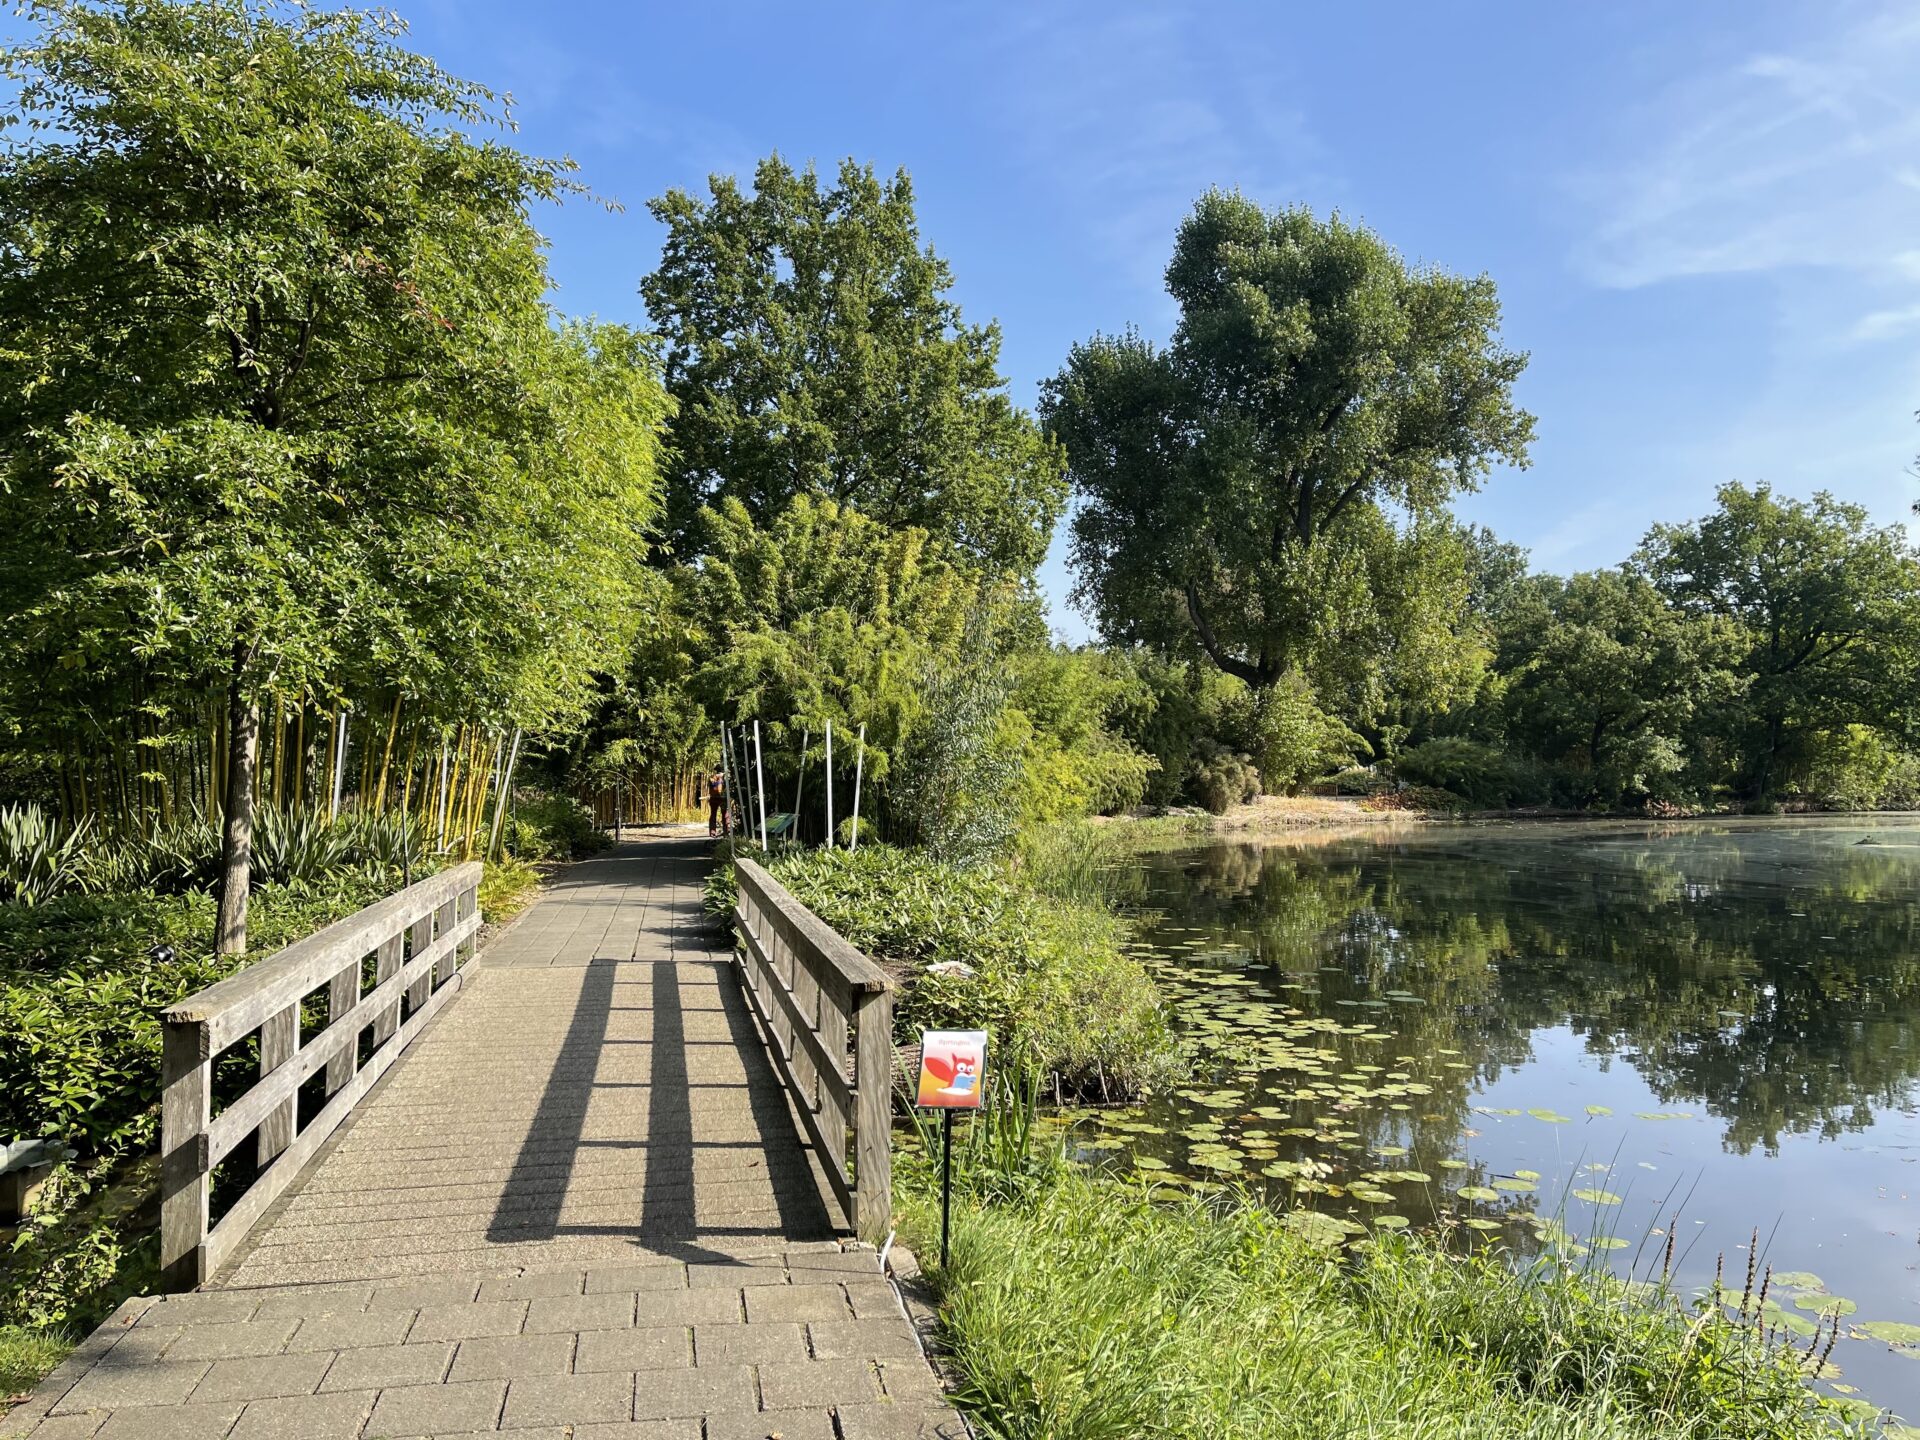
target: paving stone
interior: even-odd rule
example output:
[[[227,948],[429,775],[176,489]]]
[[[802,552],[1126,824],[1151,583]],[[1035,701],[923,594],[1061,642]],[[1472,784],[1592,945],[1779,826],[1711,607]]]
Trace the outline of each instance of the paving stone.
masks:
[[[481,1283],[478,1297],[479,1301],[528,1299],[536,1297],[575,1296],[582,1294],[583,1271],[540,1273],[486,1280]]]
[[[510,1301],[429,1306],[421,1309],[409,1334],[409,1342],[450,1340],[518,1334],[522,1330],[530,1301]]]
[[[757,1410],[758,1402],[752,1371],[745,1366],[718,1366],[710,1368],[640,1372],[636,1378],[633,1415],[637,1419],[666,1419]]]
[[[633,1412],[634,1374],[618,1372],[577,1375],[534,1376],[514,1379],[509,1385],[502,1426],[503,1430],[544,1424],[600,1422],[631,1419]]]
[[[707,1421],[705,1440],[838,1440],[831,1412],[819,1409],[768,1411],[756,1413],[714,1416]]]
[[[616,1370],[635,1371],[686,1367],[693,1364],[694,1358],[687,1327],[650,1327],[641,1329],[592,1331],[580,1333],[573,1363],[575,1373]]]
[[[707,1289],[703,1290],[643,1292],[637,1296],[637,1324],[642,1327],[726,1323],[737,1323],[743,1320],[742,1294],[739,1290]]]
[[[905,1321],[905,1315],[900,1297],[891,1285],[883,1281],[876,1283],[856,1283],[850,1281],[846,1286],[846,1293],[856,1319],[865,1320],[888,1319]]]
[[[254,1318],[258,1320],[276,1319],[286,1316],[300,1318],[357,1313],[365,1310],[373,1292],[371,1284],[331,1286],[323,1285],[289,1287],[263,1293]]]
[[[585,1290],[589,1294],[611,1291],[676,1290],[688,1288],[686,1266],[681,1263],[666,1263],[613,1266],[589,1270],[586,1275]]]
[[[360,1434],[360,1426],[374,1406],[374,1392],[368,1391],[256,1400],[247,1404],[228,1440],[335,1440]]]
[[[525,1328],[528,1333],[560,1331],[573,1332],[631,1328],[635,1317],[635,1296],[630,1293],[603,1294],[537,1298],[532,1300]]]
[[[210,1367],[208,1362],[173,1362],[165,1360],[115,1367],[110,1353],[51,1408],[54,1415],[126,1405],[166,1405],[183,1403]]]
[[[804,1361],[810,1358],[803,1326],[796,1323],[771,1322],[740,1325],[698,1325],[694,1327],[694,1358],[698,1366]]]
[[[930,1401],[942,1398],[944,1394],[937,1377],[925,1359],[882,1359],[878,1363],[883,1386],[890,1399]]]
[[[761,1365],[759,1372],[763,1404],[766,1409],[821,1407],[878,1399],[881,1393],[871,1364],[865,1360],[831,1359],[793,1363]]]
[[[383,1284],[375,1288],[368,1303],[369,1310],[398,1308],[415,1309],[473,1301],[480,1285],[479,1278],[445,1277],[441,1278]]]
[[[567,1373],[572,1369],[577,1337],[566,1332],[535,1335],[473,1338],[460,1342],[449,1379],[455,1381],[490,1379],[509,1379],[524,1375]]]
[[[273,1355],[280,1353],[299,1325],[298,1320],[288,1319],[261,1321],[256,1319],[240,1323],[197,1326],[182,1329],[165,1351],[169,1359],[185,1361]]]
[[[815,1251],[795,1248],[786,1254],[786,1264],[791,1271],[810,1271],[843,1272],[850,1278],[858,1276],[880,1280],[882,1273],[877,1252],[870,1250],[845,1251],[838,1249]]]
[[[242,1407],[236,1403],[221,1405],[185,1405],[160,1408],[129,1407],[114,1411],[94,1440],[219,1440],[227,1435],[242,1412]],[[44,1428],[34,1433],[34,1440],[55,1440]]]
[[[698,1418],[675,1420],[650,1420],[624,1423],[590,1424],[572,1427],[572,1440],[702,1440],[702,1424]],[[516,1435],[513,1440],[521,1440],[521,1435]]]
[[[64,1416],[48,1417],[31,1429],[32,1440],[90,1440],[108,1419],[108,1412],[96,1411]],[[122,1430],[122,1436],[132,1435],[132,1431]],[[22,1429],[21,1435],[29,1433]]]
[[[313,1350],[341,1350],[401,1344],[406,1340],[414,1322],[416,1311],[396,1309],[370,1312],[312,1316],[301,1320],[286,1347],[289,1353]]]
[[[334,1360],[330,1352],[312,1352],[290,1355],[217,1360],[191,1394],[196,1403],[260,1399],[312,1394]]]
[[[781,1289],[757,1288],[744,1292],[749,1321],[756,1324],[768,1321],[846,1320],[851,1313],[844,1290],[837,1284],[797,1284]]]
[[[137,1324],[159,1326],[176,1326],[236,1323],[252,1318],[261,1304],[260,1294],[245,1291],[223,1292],[211,1291],[168,1296],[142,1314]]]
[[[968,1440],[968,1433],[959,1416],[951,1407],[940,1404],[880,1402],[871,1404],[843,1404],[837,1411],[842,1440]]]
[[[813,1322],[807,1327],[813,1356],[817,1358],[920,1358],[921,1352],[915,1336],[902,1316],[891,1320],[840,1321]]]
[[[319,1387],[321,1391],[379,1389],[395,1386],[437,1384],[447,1379],[455,1348],[451,1342],[441,1342],[368,1347],[340,1352]]]
[[[437,1385],[399,1387],[382,1390],[365,1433],[374,1437],[393,1436],[433,1435],[495,1428],[508,1387],[504,1381],[493,1380]]]
[[[732,1264],[693,1263],[688,1265],[688,1284],[694,1288],[786,1285],[788,1281],[783,1257],[774,1257],[764,1262],[746,1260]]]

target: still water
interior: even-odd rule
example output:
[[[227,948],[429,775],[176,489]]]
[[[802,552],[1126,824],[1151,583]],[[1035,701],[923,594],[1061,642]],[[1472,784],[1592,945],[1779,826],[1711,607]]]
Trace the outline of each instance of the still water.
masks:
[[[1878,820],[1470,825],[1305,842],[1233,843],[1145,856],[1107,877],[1143,917],[1140,950],[1172,998],[1199,1077],[1179,1093],[1075,1129],[1083,1156],[1179,1185],[1251,1182],[1348,1230],[1436,1226],[1529,1253],[1550,1247],[1657,1274],[1671,1231],[1676,1275],[1687,1288],[1711,1283],[1718,1256],[1738,1292],[1757,1229],[1759,1267],[1774,1267],[1768,1322],[1804,1338],[1825,1315],[1842,1315],[1834,1386],[1920,1417],[1920,1043],[1920,818]]]

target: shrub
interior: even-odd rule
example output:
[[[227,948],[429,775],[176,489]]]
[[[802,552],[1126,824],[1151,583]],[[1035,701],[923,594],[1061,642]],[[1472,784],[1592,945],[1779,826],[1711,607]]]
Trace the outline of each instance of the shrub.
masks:
[[[1261,777],[1249,755],[1232,751],[1211,740],[1203,739],[1195,742],[1188,780],[1188,789],[1197,802],[1214,814],[1223,814],[1234,805],[1252,801],[1262,794]]]
[[[506,846],[511,853],[526,860],[564,860],[581,858],[607,848],[613,842],[593,821],[591,813],[583,803],[568,795],[539,792],[518,792],[515,798]]]
[[[1394,774],[1414,785],[1446,790],[1480,808],[1496,808],[1507,805],[1515,787],[1506,756],[1496,748],[1464,738],[1439,737],[1401,751],[1390,763]]]
[[[33,905],[80,887],[85,876],[83,848],[86,825],[66,826],[50,819],[37,804],[0,806],[0,902]]]
[[[926,677],[923,712],[894,761],[888,825],[906,841],[926,847],[935,857],[956,865],[976,865],[1006,851],[1014,835],[1020,800],[1020,758],[1000,734],[1008,688],[987,657],[975,651],[963,663],[935,668]]]
[[[922,854],[873,844],[858,850],[794,850],[773,855],[771,872],[824,921],[899,976],[902,989],[895,1006],[896,1040],[915,1044],[921,1028],[986,1028],[1001,1066],[1030,1069],[1057,1080],[1063,1093],[1094,1097],[1134,1093],[1176,1074],[1172,1040],[1156,989],[1139,962],[1122,951],[1126,927],[1104,911],[1040,894],[999,868],[957,867]],[[731,908],[731,873],[709,884],[709,906],[718,910]],[[951,960],[965,968],[929,970]]]
[[[1320,708],[1309,684],[1299,675],[1288,674],[1275,684],[1250,696],[1247,747],[1267,791],[1293,793],[1302,782],[1349,763],[1361,742],[1347,726]]]

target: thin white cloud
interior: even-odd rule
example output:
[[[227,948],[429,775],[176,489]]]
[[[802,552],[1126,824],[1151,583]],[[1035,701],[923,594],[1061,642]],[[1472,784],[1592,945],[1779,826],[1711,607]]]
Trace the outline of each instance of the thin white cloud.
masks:
[[[1125,285],[1156,290],[1179,222],[1207,187],[1236,185],[1272,205],[1326,192],[1325,154],[1290,94],[1293,62],[1258,35],[1241,31],[1227,38],[1204,8],[1085,4],[1038,7],[1026,24],[1001,37],[999,62],[1014,76],[1007,92],[1017,97],[1006,117],[1023,164],[1054,188],[1088,243],[1095,263],[1114,268]]]
[[[1790,54],[1778,49],[1755,54],[1714,74],[1691,76],[1625,118],[1628,137],[1617,165],[1583,177],[1577,186],[1597,211],[1597,222],[1577,261],[1589,278],[1616,287],[1636,287],[1687,276],[1769,273],[1791,267],[1831,268],[1877,277],[1912,274],[1912,239],[1920,230],[1920,96],[1910,79],[1920,67],[1920,10],[1906,3],[1870,7],[1810,8],[1803,15],[1832,29],[1798,39]]]

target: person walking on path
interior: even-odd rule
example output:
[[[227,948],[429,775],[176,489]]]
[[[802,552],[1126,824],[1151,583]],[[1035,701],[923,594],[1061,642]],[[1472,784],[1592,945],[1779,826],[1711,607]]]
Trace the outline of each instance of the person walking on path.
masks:
[[[709,836],[718,836],[731,833],[727,806],[726,781],[723,770],[715,769],[709,775],[707,781],[708,816]]]

